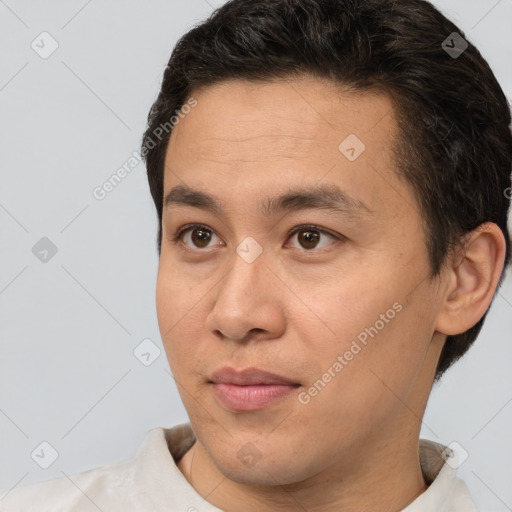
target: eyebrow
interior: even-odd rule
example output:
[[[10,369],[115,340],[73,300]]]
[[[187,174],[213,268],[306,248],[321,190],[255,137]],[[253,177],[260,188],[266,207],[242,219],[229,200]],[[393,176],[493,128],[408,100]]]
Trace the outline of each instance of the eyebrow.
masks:
[[[361,201],[350,195],[334,184],[322,184],[310,189],[291,189],[279,196],[267,198],[260,204],[260,211],[266,215],[273,215],[284,212],[298,211],[308,209],[322,209],[337,213],[343,213],[349,215],[355,215],[374,212]],[[164,208],[166,209],[174,205],[184,205],[199,208],[217,214],[225,213],[225,208],[222,203],[217,197],[185,185],[178,185],[170,190],[164,200]]]

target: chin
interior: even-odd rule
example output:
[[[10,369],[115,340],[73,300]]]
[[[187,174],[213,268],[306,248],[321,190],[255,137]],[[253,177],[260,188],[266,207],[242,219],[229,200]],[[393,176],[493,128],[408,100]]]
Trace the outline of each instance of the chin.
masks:
[[[237,483],[254,486],[267,486],[284,485],[297,483],[311,476],[312,463],[309,467],[298,467],[297,463],[305,463],[304,455],[298,455],[296,450],[292,450],[288,453],[278,451],[278,446],[267,445],[262,448],[258,448],[253,444],[249,442],[241,445],[241,448],[236,448],[231,444],[226,447],[216,446],[212,449],[207,449],[210,457],[220,472],[227,478]]]
[[[220,464],[216,460],[216,465],[221,473],[232,481],[249,486],[262,486],[267,487],[279,485],[285,485],[299,483],[302,479],[296,473],[296,471],[291,472],[290,462],[288,462],[281,467],[279,465],[258,463],[255,467],[244,467],[237,463],[238,461],[231,462],[224,464]]]

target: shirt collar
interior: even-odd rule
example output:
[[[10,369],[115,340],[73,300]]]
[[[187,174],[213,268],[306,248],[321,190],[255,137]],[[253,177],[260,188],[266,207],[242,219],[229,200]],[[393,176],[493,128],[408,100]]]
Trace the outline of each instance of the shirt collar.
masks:
[[[152,499],[156,505],[163,508],[182,506],[185,500],[192,511],[194,507],[203,512],[223,512],[204,500],[189,483],[175,464],[190,448],[196,439],[190,423],[184,423],[170,428],[159,427],[149,430],[136,455],[135,482],[139,483],[140,489]],[[407,506],[402,512],[428,512],[445,510],[455,488],[456,480],[457,454],[452,450],[432,441],[421,439],[419,444],[420,464],[428,489]]]

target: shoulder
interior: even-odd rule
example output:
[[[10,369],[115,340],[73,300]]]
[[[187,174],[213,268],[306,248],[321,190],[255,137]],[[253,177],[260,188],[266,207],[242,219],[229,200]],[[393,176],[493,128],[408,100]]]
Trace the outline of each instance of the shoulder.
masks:
[[[463,512],[478,512],[475,504],[472,499],[468,488],[464,481],[458,478],[457,478],[454,485],[453,492],[451,496],[451,506],[453,511],[456,512],[460,511]]]
[[[195,439],[194,433],[188,424],[182,424],[169,429],[158,427],[149,430],[133,458],[98,467],[70,475],[64,474],[60,477],[19,487],[0,495],[0,512],[96,512],[100,510],[111,512],[149,511],[155,510],[157,504],[165,504],[167,509],[173,510],[178,508],[176,504],[182,505],[183,499],[187,503],[195,500],[195,494],[176,465],[175,460],[179,459]]]
[[[0,511],[5,512],[72,512],[77,511],[84,512],[103,510],[102,504],[110,507],[109,496],[116,492],[116,501],[121,511],[123,506],[123,492],[119,493],[120,488],[132,489],[134,470],[134,465],[132,459],[91,469],[71,475],[67,475],[40,482],[33,483],[17,488],[5,493],[0,496]],[[107,509],[115,511],[111,508]]]

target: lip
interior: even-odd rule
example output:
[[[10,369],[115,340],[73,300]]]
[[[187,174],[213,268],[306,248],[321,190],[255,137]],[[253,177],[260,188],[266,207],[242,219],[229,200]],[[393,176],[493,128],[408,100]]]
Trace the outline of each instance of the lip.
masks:
[[[225,367],[213,373],[209,382],[215,396],[223,407],[236,412],[253,411],[265,408],[274,402],[292,393],[300,384],[292,379],[276,374],[264,371],[257,368],[248,368],[238,371],[230,367]]]
[[[232,384],[240,386],[261,385],[298,385],[299,383],[289,378],[276,374],[268,372],[252,367],[240,370],[236,370],[231,367],[224,367],[214,372],[211,376],[210,381],[217,384]]]

